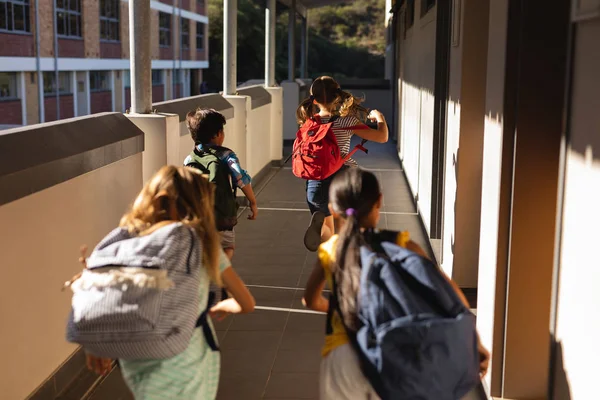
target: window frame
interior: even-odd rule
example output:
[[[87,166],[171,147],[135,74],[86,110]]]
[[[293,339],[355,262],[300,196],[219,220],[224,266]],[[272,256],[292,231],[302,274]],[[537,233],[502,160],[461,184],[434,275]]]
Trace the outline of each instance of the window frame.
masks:
[[[161,12],[159,12],[159,47],[164,48],[170,48],[172,40],[171,41],[172,31],[172,14]],[[164,21],[168,21],[168,27],[161,26],[164,17]],[[164,32],[167,43],[162,43],[163,37]]]
[[[180,36],[181,48],[184,50],[189,50],[190,48],[190,20],[185,18],[180,18]],[[184,31],[184,25],[188,26],[186,31]],[[186,39],[184,42],[184,38]]]
[[[164,77],[163,70],[152,70],[152,74],[151,81],[152,86],[155,86],[164,85]],[[160,81],[155,80],[155,75],[160,77]]]
[[[20,100],[19,91],[19,83],[17,77],[17,72],[0,72],[0,76],[4,75],[8,77],[8,96],[2,96],[0,91],[0,102]],[[14,93],[10,92],[14,89]]]
[[[57,25],[56,28],[57,37],[71,39],[76,38],[83,39],[82,26],[82,9],[81,0],[62,0],[62,4],[68,3],[70,8],[59,7],[59,3],[57,0],[57,6],[55,11],[57,15],[56,16]],[[66,33],[59,33],[59,13],[63,13],[65,17],[63,23],[66,29]],[[76,23],[76,32],[74,35],[71,31],[70,17],[75,17]],[[71,8],[72,3],[76,5],[75,10]]]
[[[6,28],[0,26],[0,32],[6,33],[17,34],[32,34],[31,29],[31,9],[30,0],[3,0],[0,3],[0,7],[4,6],[5,16]],[[14,11],[16,7],[22,7],[23,13],[23,22],[24,26],[23,29],[15,29],[15,11]],[[9,13],[10,15],[10,22],[11,24],[9,29]],[[10,13],[8,12],[10,6]]]
[[[120,42],[120,6],[121,0],[100,0],[99,3],[100,13],[99,19],[100,41],[110,43],[116,43]],[[110,33],[115,33],[116,38],[112,37],[103,37],[102,30],[103,23],[108,27],[111,27],[109,34],[109,36],[114,36]],[[116,16],[107,16],[110,6],[111,3],[114,8]]]
[[[112,91],[110,71],[106,70],[95,70],[90,72],[89,80],[90,79],[89,85],[90,89],[90,93],[108,92]],[[97,76],[101,74],[104,75],[105,73],[106,80],[103,81],[103,83],[106,82],[106,88],[94,88],[92,82],[97,82],[98,80]]]
[[[205,35],[206,25],[206,24],[202,23],[204,22],[196,21],[196,49],[197,51],[201,51],[205,50]],[[199,26],[203,27],[200,31]],[[201,46],[198,44],[201,43]]]
[[[436,6],[437,2],[437,0],[422,0],[421,3],[421,9],[420,16],[421,18],[425,16],[428,12]]]
[[[57,96],[56,88],[57,86],[55,81],[54,83],[55,75],[55,71],[43,71],[43,89],[44,97]],[[66,71],[59,71],[59,86],[61,81],[63,77],[67,77],[64,80],[66,84],[66,90],[61,90],[58,86],[58,95],[60,96],[73,94],[73,89],[71,86],[72,81],[71,77],[70,72]],[[51,91],[46,91],[47,77],[50,76],[53,86]]]

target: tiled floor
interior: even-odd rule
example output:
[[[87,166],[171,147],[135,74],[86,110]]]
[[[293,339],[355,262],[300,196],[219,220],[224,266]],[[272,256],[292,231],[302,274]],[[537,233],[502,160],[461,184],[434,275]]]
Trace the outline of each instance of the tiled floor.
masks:
[[[258,195],[259,215],[256,221],[241,219],[236,231],[237,248],[233,264],[256,298],[257,309],[253,314],[234,316],[216,325],[222,351],[222,370],[218,400],[296,399],[317,399],[320,348],[324,339],[324,315],[308,311],[300,304],[305,283],[316,259],[315,254],[304,250],[302,238],[310,217],[305,201],[304,183],[293,176],[288,164],[271,176]],[[423,232],[393,144],[381,145],[369,143],[370,155],[360,154],[356,157],[361,165],[376,173],[383,187],[384,205],[381,223],[381,228],[409,230],[414,240],[429,252],[428,240]],[[118,386],[118,374],[109,384]],[[94,399],[117,398],[113,396],[95,396]]]
[[[324,315],[313,313],[301,306],[301,298],[305,283],[316,259],[315,254],[304,250],[302,238],[310,217],[305,200],[304,182],[294,177],[288,164],[276,174],[258,195],[259,215],[256,221],[242,221],[237,228],[237,249],[233,262],[235,268],[250,288],[256,299],[259,310],[249,315],[235,316],[217,326],[222,345],[223,363],[218,400],[291,399],[318,399],[317,391],[320,350],[324,335]],[[370,154],[356,157],[362,166],[373,171],[381,181],[384,195],[384,203],[381,228],[410,230],[414,240],[425,248],[429,249],[393,145],[369,144]]]

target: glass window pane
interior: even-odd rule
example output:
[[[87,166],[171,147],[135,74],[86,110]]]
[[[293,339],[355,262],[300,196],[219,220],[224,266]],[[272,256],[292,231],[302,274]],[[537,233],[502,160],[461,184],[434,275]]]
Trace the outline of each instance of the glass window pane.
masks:
[[[0,3],[0,29],[9,29],[8,24],[8,14],[7,10],[8,4],[6,3]]]
[[[56,0],[57,8],[64,9],[65,7],[65,1],[69,1],[67,0]]]
[[[24,6],[22,5],[14,4],[13,7],[13,18],[14,24],[13,28],[14,30],[23,31],[25,30],[25,19]]]
[[[80,36],[78,26],[78,20],[79,16],[75,14],[69,14],[69,34],[72,36]]]
[[[79,0],[70,0],[70,10],[75,11],[79,11]]]
[[[62,12],[57,12],[57,33],[60,35],[66,35],[67,31],[65,23],[65,19],[66,15]]]

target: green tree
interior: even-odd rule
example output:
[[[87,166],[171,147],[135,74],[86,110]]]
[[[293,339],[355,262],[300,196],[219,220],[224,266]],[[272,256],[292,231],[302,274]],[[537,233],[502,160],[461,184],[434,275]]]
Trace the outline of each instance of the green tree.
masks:
[[[308,68],[310,78],[326,74],[339,78],[375,78],[383,76],[384,68],[384,34],[383,17],[385,0],[363,0],[361,1],[309,10],[309,45]],[[262,3],[249,0],[238,0],[238,71],[238,83],[253,79],[262,79],[264,75],[264,7]],[[223,58],[223,0],[209,0],[209,37],[210,67],[204,74],[204,78],[213,90],[222,90]],[[288,11],[278,12],[276,31],[276,80],[281,81],[287,79],[288,70]],[[297,30],[296,60],[300,61],[300,23]]]

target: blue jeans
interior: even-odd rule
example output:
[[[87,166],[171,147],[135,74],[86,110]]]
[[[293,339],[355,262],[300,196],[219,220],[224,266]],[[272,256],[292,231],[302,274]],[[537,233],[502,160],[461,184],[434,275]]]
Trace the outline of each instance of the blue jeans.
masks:
[[[347,166],[343,166],[340,170],[324,180],[307,180],[306,187],[307,203],[312,214],[318,211],[322,212],[327,216],[331,215],[328,207],[329,201],[329,190],[331,183],[336,176],[347,168]]]

